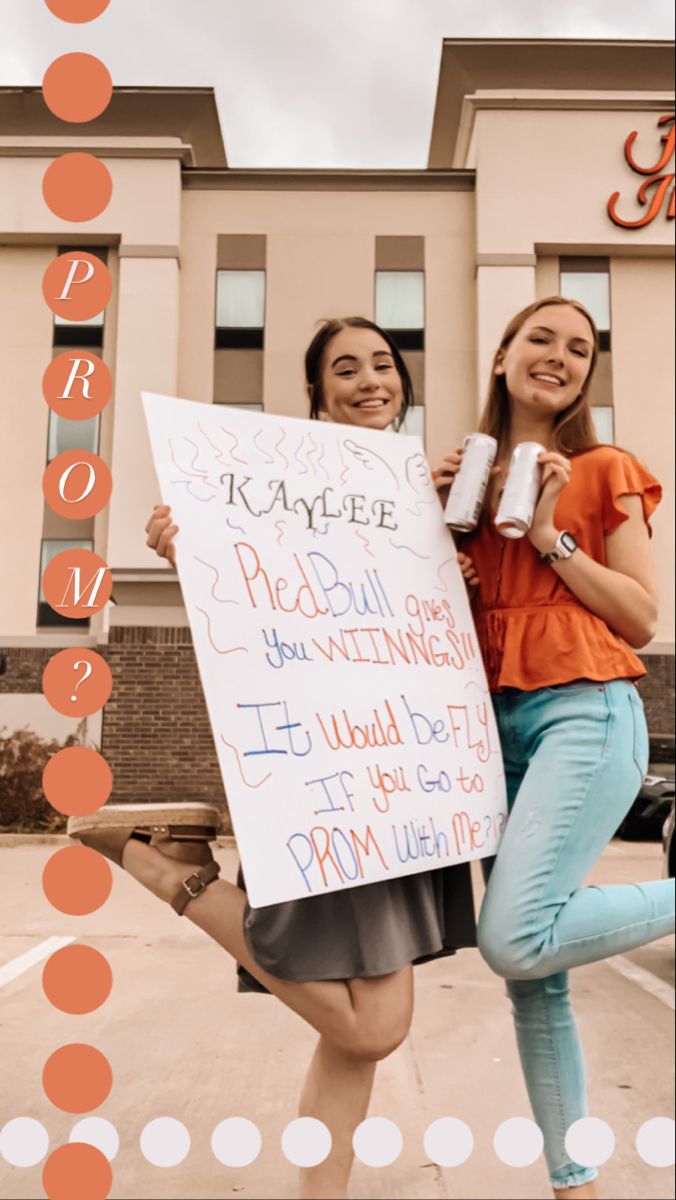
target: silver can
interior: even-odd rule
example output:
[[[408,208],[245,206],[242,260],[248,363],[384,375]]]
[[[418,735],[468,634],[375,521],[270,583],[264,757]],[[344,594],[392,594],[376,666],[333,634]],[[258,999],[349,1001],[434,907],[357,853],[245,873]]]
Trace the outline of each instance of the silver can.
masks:
[[[546,451],[544,446],[534,442],[525,442],[517,444],[512,457],[507,478],[495,519],[496,528],[505,537],[515,539],[524,536],[531,525],[542,482],[542,467],[538,460],[539,455]]]
[[[471,434],[464,439],[461,464],[452,484],[444,515],[445,522],[451,528],[461,532],[470,532],[475,528],[478,522],[491,471],[497,452],[497,440],[487,435],[479,434]]]

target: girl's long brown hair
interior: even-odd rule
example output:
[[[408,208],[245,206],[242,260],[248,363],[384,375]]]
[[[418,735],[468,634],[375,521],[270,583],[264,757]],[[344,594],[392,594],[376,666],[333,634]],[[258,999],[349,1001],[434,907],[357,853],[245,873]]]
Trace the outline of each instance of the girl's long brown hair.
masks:
[[[581,303],[558,295],[536,301],[516,314],[507,326],[493,360],[487,397],[478,427],[479,432],[493,436],[501,447],[509,438],[511,423],[511,407],[505,376],[495,374],[496,369],[502,356],[527,320],[540,309],[551,306],[565,306],[573,308],[587,320],[593,333],[593,348],[590,369],[580,395],[567,409],[557,415],[554,425],[554,438],[556,451],[565,454],[580,453],[599,445],[588,399],[588,393],[598,358],[599,337],[595,323],[591,315]]]

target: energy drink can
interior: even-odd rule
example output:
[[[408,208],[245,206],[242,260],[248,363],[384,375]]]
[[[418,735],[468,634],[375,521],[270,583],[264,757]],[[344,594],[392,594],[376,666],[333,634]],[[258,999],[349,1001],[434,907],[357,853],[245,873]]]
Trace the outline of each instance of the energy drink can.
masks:
[[[475,528],[478,522],[491,471],[497,452],[497,440],[487,435],[479,434],[471,434],[464,439],[461,464],[452,484],[444,515],[445,522],[451,528],[461,532],[470,532]]]
[[[507,478],[495,520],[496,527],[502,536],[514,539],[522,537],[530,529],[542,482],[542,465],[536,460],[545,451],[545,447],[535,442],[523,442],[516,446],[511,461]]]

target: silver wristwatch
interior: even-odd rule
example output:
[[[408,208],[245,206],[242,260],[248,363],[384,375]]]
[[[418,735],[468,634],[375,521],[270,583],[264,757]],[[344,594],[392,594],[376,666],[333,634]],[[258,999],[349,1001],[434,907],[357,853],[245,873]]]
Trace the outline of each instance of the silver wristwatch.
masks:
[[[540,554],[541,559],[548,564],[570,558],[577,549],[578,545],[573,535],[569,531],[564,531],[559,534],[552,551]]]

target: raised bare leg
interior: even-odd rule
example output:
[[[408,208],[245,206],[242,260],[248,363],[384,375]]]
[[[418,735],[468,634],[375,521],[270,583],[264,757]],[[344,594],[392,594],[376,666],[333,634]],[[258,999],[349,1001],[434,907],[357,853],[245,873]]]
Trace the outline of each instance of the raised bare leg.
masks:
[[[388,975],[368,979],[303,982],[280,979],[263,970],[250,953],[243,935],[243,914],[246,898],[242,890],[222,879],[217,879],[187,905],[185,915],[225,949],[271,992],[336,1046],[362,1058],[378,1061],[397,1047],[408,1033],[413,1005],[413,973],[410,965]],[[188,870],[185,863],[176,862],[144,842],[131,838],[124,849],[123,867],[159,898],[168,901],[175,895]]]
[[[300,1172],[300,1200],[344,1200],[353,1159],[352,1142],[353,1131],[367,1113],[377,1061],[389,1055],[403,1040],[409,1029],[413,1006],[413,973],[411,965],[387,976],[365,979],[307,982],[284,981],[264,971],[252,957],[243,936],[244,891],[218,878],[188,904],[185,915],[237,959],[252,975],[320,1033],[320,1040],[311,1063],[300,1101],[300,1115],[311,1115],[327,1124],[332,1136],[332,1152],[323,1164]],[[143,842],[131,838],[123,851],[124,868],[158,897],[168,902],[176,893],[186,875],[186,864],[177,862]]]

